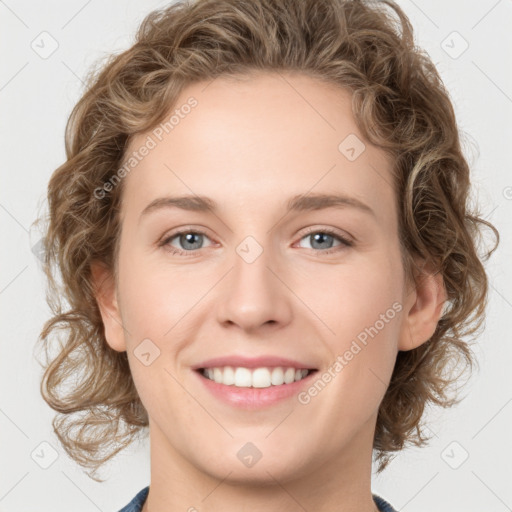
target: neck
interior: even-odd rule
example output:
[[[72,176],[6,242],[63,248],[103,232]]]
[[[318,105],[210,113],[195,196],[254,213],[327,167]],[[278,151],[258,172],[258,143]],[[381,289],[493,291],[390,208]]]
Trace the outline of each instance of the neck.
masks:
[[[150,491],[142,512],[165,512],[177,510],[192,512],[203,510],[210,512],[233,512],[246,509],[248,502],[255,511],[279,510],[283,512],[296,512],[300,510],[322,512],[378,512],[371,493],[371,460],[375,417],[346,444],[346,449],[291,470],[288,465],[281,467],[277,462],[263,457],[252,467],[239,474],[238,459],[233,458],[234,467],[215,465],[203,466],[203,460],[196,460],[193,465],[194,454],[173,447],[160,429],[150,421],[151,471]]]

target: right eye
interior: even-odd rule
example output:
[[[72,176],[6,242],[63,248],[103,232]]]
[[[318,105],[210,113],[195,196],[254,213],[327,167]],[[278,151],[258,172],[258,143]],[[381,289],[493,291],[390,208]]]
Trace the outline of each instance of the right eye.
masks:
[[[202,244],[204,237],[208,238],[206,234],[200,230],[182,229],[171,234],[163,239],[158,245],[161,246],[168,250],[173,254],[183,255],[184,256],[195,255],[195,252],[202,248],[197,246]],[[180,245],[184,248],[177,248],[171,243],[175,238]]]

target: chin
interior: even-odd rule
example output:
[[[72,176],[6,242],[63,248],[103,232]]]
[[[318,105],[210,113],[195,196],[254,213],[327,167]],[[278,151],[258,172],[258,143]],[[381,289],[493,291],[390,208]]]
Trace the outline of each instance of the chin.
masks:
[[[222,480],[233,485],[253,485],[258,486],[275,485],[277,481],[282,482],[294,480],[310,474],[311,468],[310,461],[306,460],[303,453],[298,452],[295,444],[289,446],[287,451],[283,451],[283,447],[273,446],[262,438],[261,442],[242,441],[230,443],[232,447],[221,447],[219,452],[210,454],[205,461],[205,451],[197,453],[195,466],[199,470],[218,480]]]

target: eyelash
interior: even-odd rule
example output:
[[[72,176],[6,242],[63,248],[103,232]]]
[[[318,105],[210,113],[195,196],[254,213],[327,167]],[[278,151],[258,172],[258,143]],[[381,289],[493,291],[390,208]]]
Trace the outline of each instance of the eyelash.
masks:
[[[340,241],[342,245],[326,250],[320,250],[310,249],[321,254],[322,255],[328,255],[354,245],[352,241],[342,236],[334,230],[328,228],[322,229],[318,229],[312,228],[300,238],[300,240],[312,234],[321,233],[331,235]],[[208,236],[204,231],[198,230],[193,230],[188,228],[173,233],[158,243],[159,247],[165,247],[172,254],[183,256],[194,256],[199,249],[188,251],[179,250],[169,245],[170,241],[179,236],[185,234],[190,234],[190,233]]]

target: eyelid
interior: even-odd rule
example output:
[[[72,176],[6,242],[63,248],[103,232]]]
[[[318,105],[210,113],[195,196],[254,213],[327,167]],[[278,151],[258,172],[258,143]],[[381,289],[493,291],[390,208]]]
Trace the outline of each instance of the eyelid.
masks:
[[[192,233],[205,236],[213,242],[210,247],[215,244],[214,240],[209,236],[205,228],[197,228],[193,226],[182,226],[162,236],[157,243],[158,247],[163,247],[173,254],[188,256],[193,256],[202,249],[196,249],[189,251],[178,249],[170,245],[171,240],[183,234]],[[340,245],[328,249],[322,250],[308,249],[319,255],[328,255],[333,253],[337,253],[344,249],[352,247],[355,243],[352,237],[340,233],[337,229],[329,227],[311,226],[299,236],[298,242],[312,233],[323,233],[332,236],[340,241]]]
[[[356,240],[350,235],[335,228],[326,227],[313,226],[309,228],[305,228],[308,230],[305,233],[301,234],[300,239],[301,239],[310,234],[319,232],[324,233],[330,234],[351,245],[355,244]]]
[[[320,257],[328,257],[331,255],[338,255],[356,245],[352,237],[343,235],[336,228],[314,226],[307,229],[307,231],[300,236],[298,243],[312,233],[322,233],[330,235],[339,240],[340,244],[325,250],[320,250],[305,248],[310,252],[312,252]]]
[[[214,242],[207,232],[206,228],[199,228],[192,226],[182,226],[164,234],[157,243],[157,246],[167,248],[168,245],[173,248],[168,250],[173,253],[185,253],[189,255],[193,255],[201,249],[198,249],[190,251],[184,251],[170,246],[170,241],[178,236],[183,234],[192,233],[202,235],[212,240],[212,245],[214,245]]]
[[[192,225],[186,225],[174,228],[167,231],[161,237],[158,243],[164,240],[177,235],[180,234],[192,232],[197,233],[206,234],[206,228],[196,226]]]

